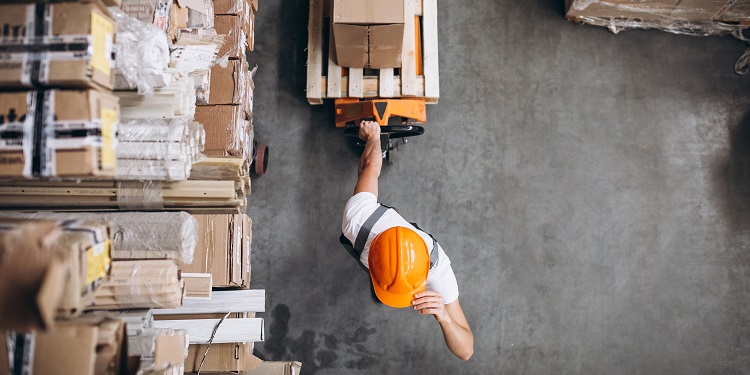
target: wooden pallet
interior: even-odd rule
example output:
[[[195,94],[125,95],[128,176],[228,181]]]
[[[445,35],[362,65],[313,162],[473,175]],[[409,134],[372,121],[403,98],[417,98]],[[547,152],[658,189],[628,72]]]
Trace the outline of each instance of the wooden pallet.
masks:
[[[330,46],[323,34],[324,30],[330,30],[330,18],[326,11],[331,9],[327,0],[310,0],[310,7],[308,31],[307,91],[307,98],[310,104],[322,104],[325,98],[375,98],[412,97],[425,98],[427,103],[433,104],[439,101],[439,83],[437,25],[437,0],[404,0],[405,18],[404,43],[402,53],[402,67],[398,69],[399,75],[394,75],[394,68],[374,70],[358,68],[344,68],[347,74],[343,74],[342,67],[337,66]],[[421,20],[421,51],[417,48],[415,23]],[[422,74],[418,75],[417,61],[420,52],[422,56]],[[363,75],[373,70],[377,75]]]

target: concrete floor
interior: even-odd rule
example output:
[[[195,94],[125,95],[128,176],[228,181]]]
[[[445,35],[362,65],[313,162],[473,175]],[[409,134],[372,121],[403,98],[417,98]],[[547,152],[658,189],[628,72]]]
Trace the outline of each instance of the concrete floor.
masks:
[[[451,258],[461,289],[460,299],[475,335],[475,354],[466,364],[449,354],[434,318],[372,304],[367,277],[338,243],[342,208],[354,188],[359,153],[333,126],[332,105],[309,106],[305,98],[307,7],[305,1],[263,1],[256,20],[257,43],[249,61],[260,65],[256,78],[255,120],[256,138],[271,144],[269,174],[254,179],[249,213],[254,220],[253,287],[268,290],[267,342],[257,345],[256,354],[269,360],[302,360],[304,374],[596,374],[646,374],[745,373],[750,367],[750,79],[733,74],[733,65],[747,45],[732,38],[699,38],[652,31],[632,31],[614,35],[603,28],[574,24],[563,19],[560,0],[439,2],[441,101],[428,109],[427,133],[401,148],[401,161],[384,169],[380,182],[380,199],[435,234]]]

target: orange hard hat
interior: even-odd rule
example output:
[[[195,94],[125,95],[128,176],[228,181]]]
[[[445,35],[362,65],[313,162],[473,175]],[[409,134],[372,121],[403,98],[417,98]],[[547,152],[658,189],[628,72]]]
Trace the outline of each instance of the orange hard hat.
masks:
[[[392,227],[381,233],[374,238],[371,244],[368,258],[369,270],[374,290],[379,300],[390,307],[399,308],[410,306],[415,294],[426,289],[427,278],[430,267],[430,260],[427,246],[424,240],[413,230],[403,227]]]

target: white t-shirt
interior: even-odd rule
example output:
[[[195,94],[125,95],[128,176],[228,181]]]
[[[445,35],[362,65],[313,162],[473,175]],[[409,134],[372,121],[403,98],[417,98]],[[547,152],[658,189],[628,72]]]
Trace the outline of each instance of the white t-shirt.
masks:
[[[350,198],[345,207],[342,224],[342,231],[346,238],[354,245],[358,233],[361,227],[370,216],[379,206],[376,195],[368,192],[361,192]],[[438,243],[438,263],[429,270],[426,289],[441,293],[445,304],[455,302],[459,295],[458,284],[449,259]],[[405,227],[416,231],[422,238],[428,246],[428,251],[432,251],[433,243],[432,238],[426,233],[416,228],[408,222],[393,209],[388,209],[374,226],[366,242],[359,261],[368,268],[368,258],[370,245],[373,239],[380,233],[390,228],[398,226]]]

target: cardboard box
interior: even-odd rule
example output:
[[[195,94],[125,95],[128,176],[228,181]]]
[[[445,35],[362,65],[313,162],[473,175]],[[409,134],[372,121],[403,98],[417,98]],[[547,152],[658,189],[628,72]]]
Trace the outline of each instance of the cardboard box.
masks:
[[[72,221],[59,222],[30,220],[0,219],[0,251],[8,261],[0,264],[0,320],[14,326],[28,328],[41,328],[51,326],[52,317],[67,318],[79,315],[92,300],[95,292],[102,279],[108,276],[111,259],[111,239],[109,229],[104,223]],[[47,254],[48,259],[23,256],[25,254]],[[60,270],[53,269],[57,263]],[[60,284],[49,285],[52,281]],[[61,278],[58,272],[64,273]]]
[[[225,42],[224,44],[217,54],[218,58],[227,56],[231,59],[245,59],[245,52],[247,45],[247,41],[246,32],[244,28],[244,24],[241,17],[232,15],[216,15],[214,21],[214,26],[217,34],[225,35]]]
[[[198,223],[198,240],[192,264],[179,267],[183,272],[206,273],[212,273],[214,287],[249,288],[251,275],[250,264],[250,259],[252,235],[251,222],[250,218],[244,214],[217,214],[213,215],[194,215]]]
[[[0,124],[7,125],[0,133],[0,177],[67,177],[114,176],[115,158],[116,126],[119,119],[119,106],[117,97],[97,90],[54,90],[23,92],[8,92],[0,93]],[[35,132],[38,127],[45,131]]]
[[[241,106],[237,105],[217,105],[215,106],[197,106],[195,112],[195,121],[202,123],[206,133],[204,149],[204,154],[210,156],[239,156],[245,158],[250,157],[249,152],[249,140],[251,127],[246,118],[245,112]]]
[[[87,316],[87,317],[70,321],[61,321],[52,329],[45,331],[34,331],[24,334],[12,332],[6,333],[0,343],[0,374],[8,374],[8,358],[25,358],[28,362],[14,361],[16,373],[96,375],[113,375],[124,374],[126,353],[124,324],[121,320],[98,316]],[[12,341],[15,345],[9,346],[7,341]]]
[[[302,364],[301,362],[282,362],[264,361],[253,369],[249,371],[241,373],[243,375],[300,375]]]
[[[202,368],[202,372],[241,371],[249,370],[256,365],[257,358],[252,355],[254,348],[254,343],[251,342],[247,343],[224,343],[212,344]],[[197,371],[206,349],[207,345],[203,344],[199,345],[195,344],[191,344],[188,349],[188,355],[185,361],[185,372]]]
[[[0,5],[0,24],[5,25],[0,32],[1,37],[19,42],[12,52],[3,53],[0,65],[0,87],[28,88],[37,87],[103,88],[112,89],[114,82],[112,53],[116,24],[107,10],[99,1],[84,0],[72,3],[60,3],[41,5],[26,5],[20,4]],[[37,28],[33,26],[42,23],[49,27]],[[42,18],[46,11],[51,16],[46,20]],[[45,8],[43,12],[37,12],[36,7]]]
[[[3,260],[0,264],[0,331],[17,330],[45,329],[53,326],[57,308],[63,295],[64,282],[70,271],[70,263],[73,259],[72,252],[66,252],[55,245],[63,231],[53,221],[40,221],[38,222],[26,222],[6,231],[0,231],[0,256]]]
[[[358,68],[371,68],[376,69],[400,67],[404,33],[404,5],[403,0],[388,0],[384,1],[370,0],[334,0],[333,5],[332,25],[333,29],[333,41],[337,62],[340,66]]]
[[[217,105],[244,104],[249,83],[249,74],[247,60],[231,60],[225,69],[218,64],[213,66],[210,71],[210,79],[208,100],[206,104]]]

